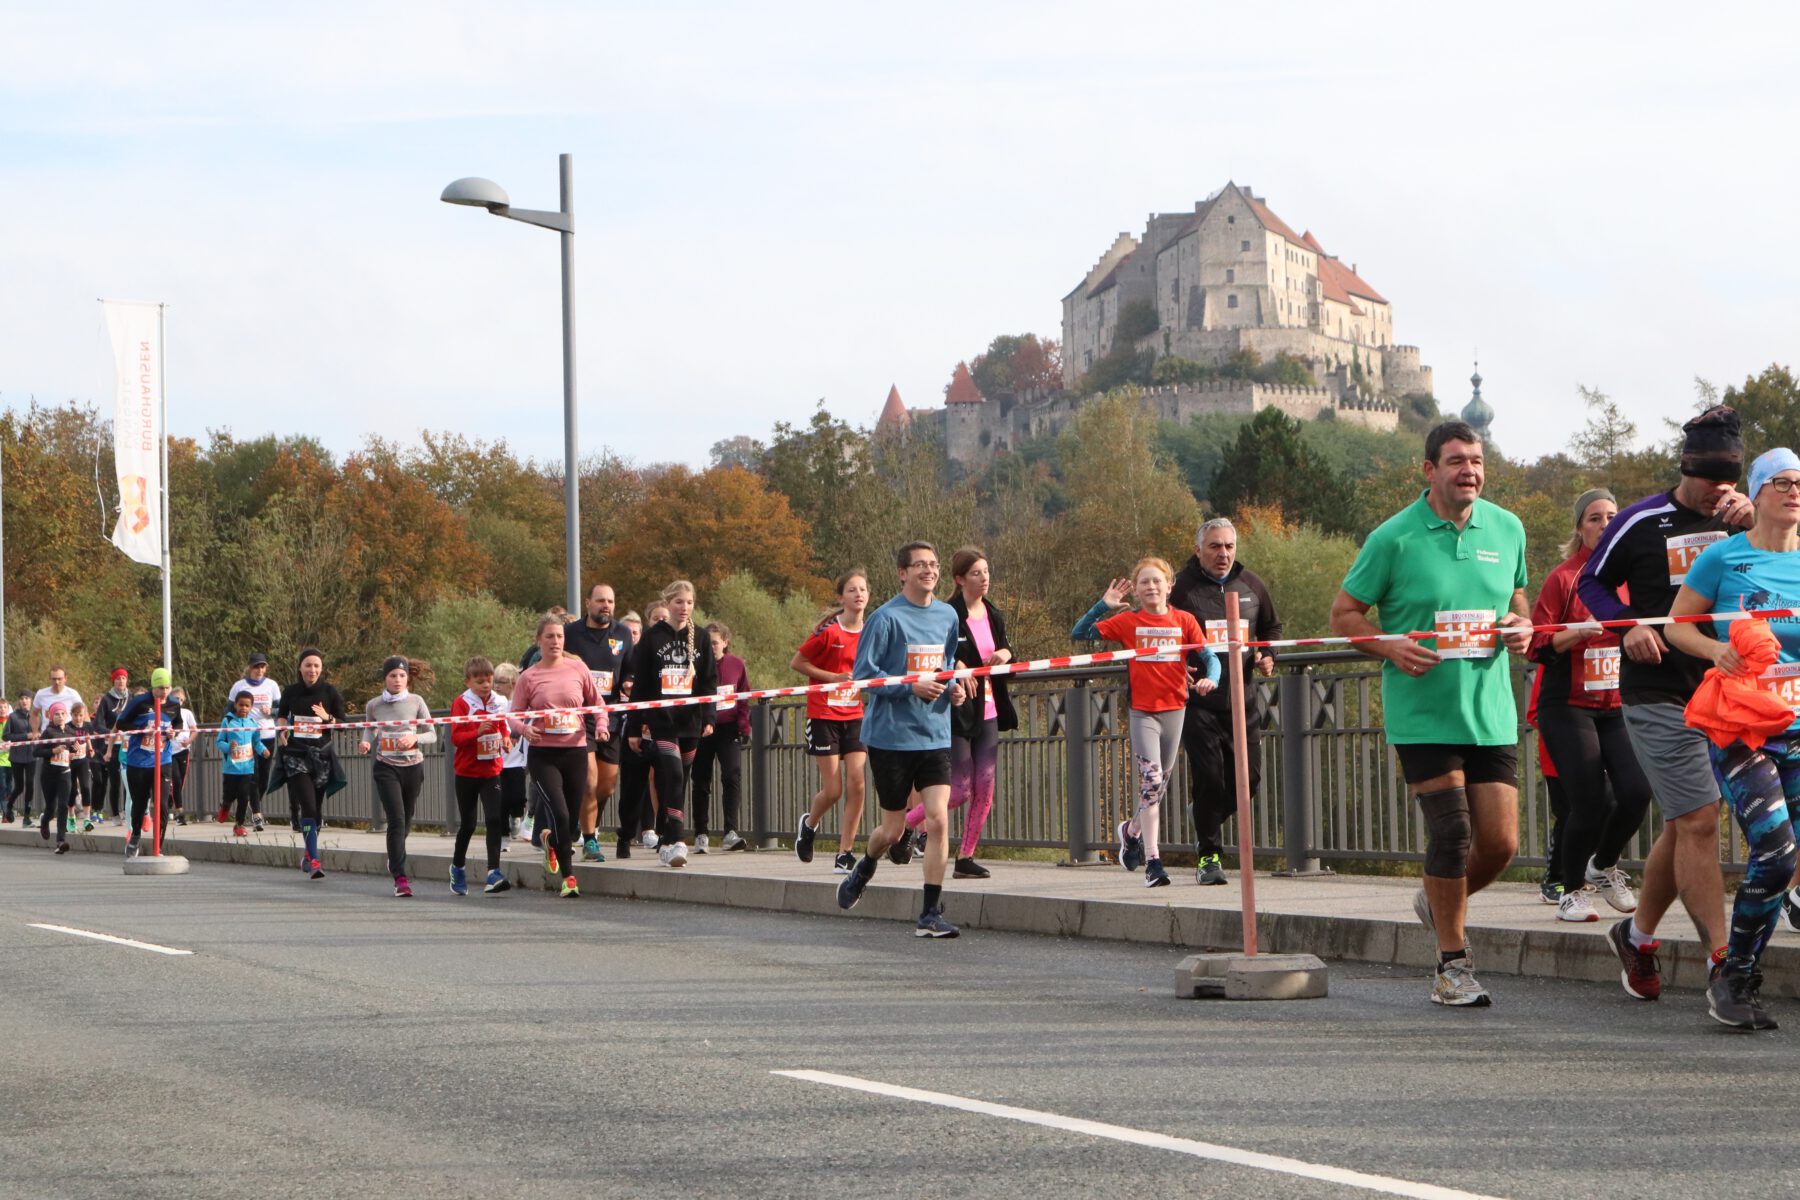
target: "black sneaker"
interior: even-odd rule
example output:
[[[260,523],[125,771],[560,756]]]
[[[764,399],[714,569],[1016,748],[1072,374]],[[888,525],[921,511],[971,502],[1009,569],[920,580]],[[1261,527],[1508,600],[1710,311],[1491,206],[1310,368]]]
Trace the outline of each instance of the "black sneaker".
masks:
[[[835,874],[847,875],[853,871],[857,862],[856,856],[852,852],[839,852],[835,857],[833,869]]]
[[[69,844],[65,841],[57,843],[54,853],[58,855],[69,853]]]
[[[1712,1018],[1729,1027],[1747,1030],[1774,1029],[1777,1023],[1760,1005],[1759,994],[1762,978],[1756,971],[1722,971],[1714,977],[1707,990],[1708,1011]]]
[[[1796,903],[1795,894],[1800,888],[1796,888],[1784,893],[1782,900],[1782,920],[1787,929],[1794,932],[1800,932],[1800,903]]]
[[[866,887],[875,872],[875,861],[864,857],[844,879],[838,888],[837,899],[839,907],[846,910],[853,908],[860,900]]]
[[[952,877],[960,879],[985,879],[991,877],[991,872],[979,864],[973,857],[963,857],[955,860]]]
[[[923,938],[946,939],[959,937],[959,929],[943,917],[941,906],[934,906],[924,911],[916,923],[915,936]]]
[[[816,830],[807,820],[808,813],[800,816],[794,849],[798,860],[803,863],[810,863],[813,859]]]
[[[1171,881],[1159,857],[1146,860],[1145,887],[1150,888],[1169,886]]]
[[[1201,857],[1198,863],[1196,875],[1197,884],[1203,886],[1219,886],[1228,884],[1228,879],[1223,869],[1220,857],[1214,853]]]
[[[615,857],[620,860],[629,859],[631,856],[631,847],[628,841],[621,836],[616,843],[616,848]]]
[[[914,839],[915,835],[907,831],[903,831],[900,837],[888,850],[886,856],[890,862],[900,866],[908,865],[912,861],[915,852]]]

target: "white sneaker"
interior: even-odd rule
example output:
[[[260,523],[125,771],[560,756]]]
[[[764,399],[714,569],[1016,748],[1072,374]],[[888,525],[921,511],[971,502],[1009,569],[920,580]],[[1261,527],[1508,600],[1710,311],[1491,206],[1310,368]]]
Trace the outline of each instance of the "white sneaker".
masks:
[[[1626,872],[1616,865],[1606,869],[1598,869],[1590,857],[1584,873],[1587,886],[1584,890],[1594,890],[1615,910],[1622,913],[1634,913],[1637,903]]]
[[[709,852],[710,844],[709,834],[701,834],[696,837],[694,845],[694,852],[697,854],[705,854]]]
[[[1597,921],[1599,916],[1593,908],[1589,898],[1591,890],[1585,887],[1573,892],[1566,892],[1559,903],[1557,918],[1561,922],[1580,923]]]
[[[648,850],[654,850],[658,848],[659,842],[658,835],[653,831],[647,830],[642,833],[640,840],[642,847]]]
[[[666,866],[673,868],[685,867],[687,863],[687,847],[680,841],[662,846],[658,853],[660,861]]]
[[[1440,965],[1434,978],[1434,984],[1430,999],[1434,1003],[1447,1006],[1485,1007],[1491,1005],[1491,996],[1475,977],[1470,960],[1463,956]]]
[[[729,831],[725,834],[722,844],[722,849],[726,851],[733,851],[744,845],[746,841],[735,831]]]
[[[520,821],[515,837],[515,841],[530,843],[532,836],[534,822],[533,818],[525,818]]]

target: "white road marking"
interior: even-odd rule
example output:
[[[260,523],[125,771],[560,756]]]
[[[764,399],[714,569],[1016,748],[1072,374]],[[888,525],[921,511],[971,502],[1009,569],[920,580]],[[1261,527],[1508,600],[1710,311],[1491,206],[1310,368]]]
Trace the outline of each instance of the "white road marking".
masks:
[[[1450,1188],[1370,1174],[1083,1119],[813,1070],[776,1070],[774,1075],[981,1114],[1244,1166],[1420,1200],[1491,1200],[1495,1198]]]
[[[37,923],[27,923],[29,927],[72,935],[148,951],[169,956],[191,956],[193,951],[184,949],[172,948],[112,935],[51,924]]]

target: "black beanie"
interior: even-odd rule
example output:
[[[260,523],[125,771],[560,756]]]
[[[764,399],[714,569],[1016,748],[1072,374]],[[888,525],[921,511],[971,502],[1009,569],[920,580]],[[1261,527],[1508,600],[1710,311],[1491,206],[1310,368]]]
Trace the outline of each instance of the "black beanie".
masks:
[[[1738,415],[1734,409],[1723,405],[1710,408],[1683,424],[1684,441],[1680,461],[1680,474],[1724,482],[1736,482],[1742,475],[1744,455]]]
[[[384,661],[382,670],[383,676],[396,669],[406,669],[410,676],[410,664],[408,659],[403,656],[391,656]]]

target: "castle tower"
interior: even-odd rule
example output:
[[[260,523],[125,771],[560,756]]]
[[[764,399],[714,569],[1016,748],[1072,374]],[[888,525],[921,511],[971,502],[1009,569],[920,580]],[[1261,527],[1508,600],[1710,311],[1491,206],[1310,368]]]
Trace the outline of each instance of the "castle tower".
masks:
[[[985,457],[984,437],[991,441],[991,432],[985,428],[989,407],[985,398],[974,383],[966,362],[959,361],[946,391],[946,453],[952,462],[966,469],[975,468]]]
[[[904,437],[910,426],[910,415],[905,407],[897,390],[897,385],[891,385],[886,401],[876,423],[876,432]]]
[[[1481,388],[1482,378],[1479,372],[1477,360],[1474,373],[1471,377],[1472,396],[1461,412],[1462,419],[1470,425],[1484,443],[1490,441],[1490,427],[1496,411],[1481,397]]]

